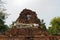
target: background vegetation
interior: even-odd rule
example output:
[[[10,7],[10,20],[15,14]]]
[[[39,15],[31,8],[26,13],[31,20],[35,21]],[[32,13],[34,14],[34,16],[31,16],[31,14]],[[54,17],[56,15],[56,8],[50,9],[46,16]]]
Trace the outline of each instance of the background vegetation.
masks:
[[[56,17],[52,18],[52,19],[50,23],[50,28],[49,26],[48,30],[51,35],[60,35],[60,17]]]
[[[7,30],[10,28],[6,25],[5,24],[6,15],[5,11],[4,6],[3,4],[5,3],[1,1],[3,0],[0,0],[0,34],[2,34]]]

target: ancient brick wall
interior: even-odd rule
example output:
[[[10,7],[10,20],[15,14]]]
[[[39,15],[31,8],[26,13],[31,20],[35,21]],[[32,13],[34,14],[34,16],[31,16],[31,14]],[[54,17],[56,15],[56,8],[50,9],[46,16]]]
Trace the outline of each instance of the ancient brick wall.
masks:
[[[38,28],[21,28],[19,29],[15,28],[13,29],[8,32],[5,33],[8,33],[4,35],[6,36],[1,36],[0,39],[3,40],[60,40],[60,36],[51,36],[46,32],[45,31]]]
[[[41,37],[0,37],[0,40],[60,40],[60,35],[58,39],[57,36],[52,37],[54,36],[43,36],[45,37],[39,36]]]

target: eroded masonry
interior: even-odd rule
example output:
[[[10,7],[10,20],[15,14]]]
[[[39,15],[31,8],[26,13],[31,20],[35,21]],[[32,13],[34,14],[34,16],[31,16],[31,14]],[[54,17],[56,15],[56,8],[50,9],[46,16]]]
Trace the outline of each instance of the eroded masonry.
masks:
[[[13,23],[13,27],[7,31],[6,31],[4,35],[0,35],[0,40],[60,40],[60,36],[53,36],[49,35],[48,31],[46,30],[44,30],[41,28],[41,24],[40,20],[37,16],[36,12],[32,11],[28,9],[24,9],[20,14],[16,21]]]

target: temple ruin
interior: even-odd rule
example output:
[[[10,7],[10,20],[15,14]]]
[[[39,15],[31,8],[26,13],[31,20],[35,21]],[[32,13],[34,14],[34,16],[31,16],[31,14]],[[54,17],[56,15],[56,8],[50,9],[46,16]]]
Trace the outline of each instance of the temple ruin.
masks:
[[[6,31],[4,35],[0,35],[0,40],[60,40],[60,36],[52,36],[47,32],[49,31],[44,30],[41,28],[41,24],[40,20],[37,16],[36,12],[33,11],[28,9],[24,9],[19,15],[19,16],[15,22],[13,23],[13,27],[9,30]]]

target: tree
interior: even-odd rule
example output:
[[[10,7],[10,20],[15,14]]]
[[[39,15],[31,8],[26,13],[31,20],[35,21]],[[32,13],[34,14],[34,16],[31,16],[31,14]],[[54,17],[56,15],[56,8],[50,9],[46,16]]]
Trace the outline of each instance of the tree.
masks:
[[[4,11],[2,4],[3,2],[0,0],[0,34],[4,33],[9,27],[3,23],[5,23],[5,21],[4,21],[6,17],[6,13],[4,13],[5,9]]]
[[[55,17],[51,20],[50,25],[51,25],[48,30],[49,30],[49,33],[53,35],[60,35],[60,17]]]

